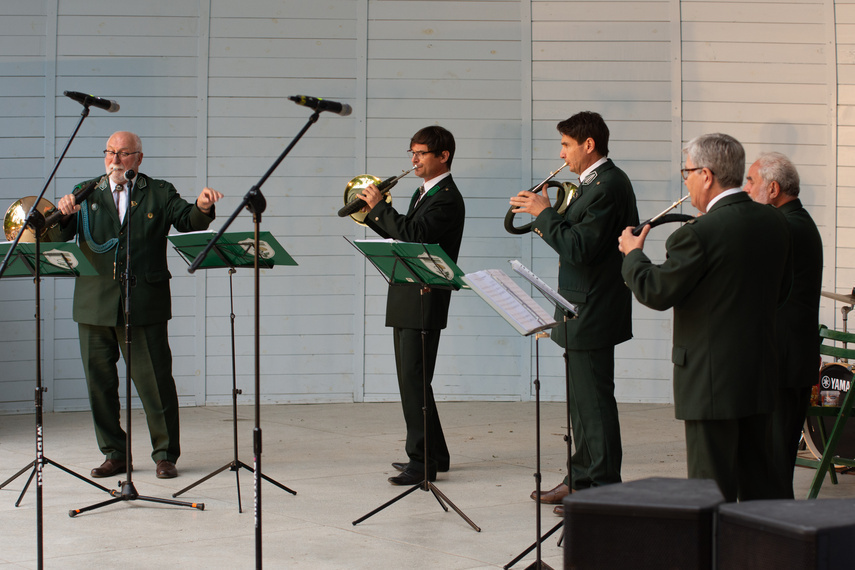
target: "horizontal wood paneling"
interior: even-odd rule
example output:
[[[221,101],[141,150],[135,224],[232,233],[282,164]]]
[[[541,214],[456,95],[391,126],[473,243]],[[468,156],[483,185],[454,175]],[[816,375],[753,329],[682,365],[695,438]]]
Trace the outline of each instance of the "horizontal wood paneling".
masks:
[[[408,168],[407,145],[411,134],[427,124],[440,124],[454,132],[458,147],[452,171],[466,199],[467,219],[459,264],[466,272],[495,267],[511,273],[507,260],[519,259],[552,285],[558,279],[556,254],[534,235],[512,236],[502,228],[509,197],[559,167],[557,122],[582,109],[600,111],[611,129],[611,157],[632,178],[642,219],[659,212],[683,194],[675,149],[696,134],[724,130],[744,142],[749,159],[769,149],[790,155],[802,174],[802,197],[820,227],[826,246],[824,288],[848,292],[855,281],[855,192],[851,192],[855,156],[855,2],[823,0],[480,1],[226,0],[180,0],[152,5],[101,0],[4,1],[0,16],[0,195],[6,202],[38,192],[80,118],[81,105],[63,96],[65,90],[83,91],[119,101],[119,114],[92,108],[47,194],[52,201],[103,169],[100,153],[110,132],[128,128],[143,136],[146,174],[170,180],[189,201],[207,184],[225,192],[213,228],[217,230],[309,119],[312,112],[286,99],[290,95],[321,96],[353,105],[349,118],[324,113],[265,182],[262,230],[271,231],[299,263],[261,271],[262,400],[266,402],[381,401],[398,399],[390,332],[384,325],[386,283],[344,239],[374,234],[336,215],[347,180],[364,171],[385,178]],[[532,396],[533,340],[521,337],[475,294],[454,293],[448,327],[443,333],[434,386],[438,399],[526,399]],[[169,326],[181,403],[231,404],[231,342],[229,280],[226,270],[186,271],[186,263],[170,250],[174,317]],[[634,305],[634,338],[617,348],[616,392],[620,401],[671,401],[671,314]],[[34,331],[31,281],[4,279],[0,287],[0,361],[4,366],[0,413],[31,410]],[[50,408],[88,408],[71,305],[73,280],[47,281],[50,319]],[[251,402],[254,379],[253,271],[241,268],[233,277],[237,376],[242,401]],[[541,371],[545,400],[564,400],[563,362],[557,345],[541,342]],[[395,206],[402,209],[419,181],[410,175],[392,191]],[[647,247],[654,260],[662,260],[668,229],[652,232]],[[840,319],[836,304],[823,300],[822,319],[832,325]],[[253,218],[243,209],[229,230],[251,231]],[[197,371],[201,351],[206,371]]]

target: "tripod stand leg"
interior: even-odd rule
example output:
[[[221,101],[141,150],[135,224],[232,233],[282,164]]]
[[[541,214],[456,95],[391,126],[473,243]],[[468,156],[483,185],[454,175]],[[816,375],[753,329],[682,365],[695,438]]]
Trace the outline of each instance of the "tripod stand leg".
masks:
[[[33,460],[14,475],[5,481],[0,485],[0,489],[4,488],[8,484],[20,476],[27,471],[35,466],[35,460]]]
[[[104,492],[108,493],[112,492],[109,489],[81,475],[46,457],[44,457],[43,460],[44,465],[53,465],[66,473],[75,477],[99,489]]]
[[[37,471],[37,467],[34,461],[29,464],[33,466],[32,470],[29,476],[26,481],[22,491],[15,503],[15,507],[20,506],[21,502],[29,487]]]
[[[30,469],[32,470],[15,504],[16,508],[20,505],[36,473],[36,467],[34,460],[10,478],[0,485],[0,490],[9,483]],[[46,457],[42,457],[43,467],[51,464],[63,471],[107,493],[111,493],[109,489],[81,475]]]
[[[532,544],[515,558],[502,568],[506,570],[510,568],[525,557],[525,556],[536,548],[538,544],[543,542],[563,526],[563,521],[561,521],[545,534],[537,541]]]
[[[421,483],[412,487],[369,513],[358,519],[352,522],[353,527],[354,526],[363,521],[367,519],[403,498],[417,490],[421,488]]]
[[[131,501],[138,500],[163,504],[177,506],[182,506],[204,510],[205,506],[204,503],[197,503],[178,501],[147,496],[142,496],[137,493],[132,481],[128,480],[121,483],[121,489],[108,491],[114,498],[79,509],[69,510],[69,517],[74,517],[79,514],[122,501]]]
[[[439,500],[440,497],[462,518],[475,530],[480,533],[481,529],[464,513],[440,491],[434,484],[429,482],[428,484],[430,489]]]
[[[263,480],[267,481],[272,484],[273,484],[281,489],[286,491],[293,495],[297,495],[296,491],[295,491],[265,475],[265,474],[261,473],[260,476]]]
[[[429,489],[444,511],[448,512],[448,508],[445,503],[441,497],[441,493],[438,493],[436,489],[432,486]]]
[[[233,469],[235,473],[236,481],[236,488],[237,494],[238,508],[239,514],[242,513],[242,508],[241,497],[240,486],[239,475],[240,469],[238,465],[234,465]]]
[[[202,483],[210,479],[221,472],[231,467],[231,468],[235,469],[235,465],[234,462],[230,462],[193,483],[175,493],[171,496],[176,497],[180,495]]]
[[[79,514],[99,508],[105,506],[124,500],[122,497],[115,497],[105,501],[85,507],[78,509],[69,510],[69,517],[74,518]]]

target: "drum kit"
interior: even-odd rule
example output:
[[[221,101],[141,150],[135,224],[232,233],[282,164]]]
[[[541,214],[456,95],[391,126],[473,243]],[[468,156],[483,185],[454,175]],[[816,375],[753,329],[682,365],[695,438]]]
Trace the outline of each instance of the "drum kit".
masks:
[[[851,385],[855,371],[855,364],[851,364],[845,358],[835,362],[822,362],[819,373],[819,389],[826,392],[837,393],[838,402],[842,402]],[[817,459],[821,458],[824,448],[820,434],[819,421],[824,422],[824,433],[830,433],[835,417],[809,416],[806,421],[803,433],[806,447]],[[836,455],[842,457],[855,459],[855,424],[847,423],[837,446]],[[850,294],[845,294],[823,291],[821,296],[841,302],[841,308],[843,327],[843,332],[848,332],[847,327],[848,313],[855,309],[855,287]]]

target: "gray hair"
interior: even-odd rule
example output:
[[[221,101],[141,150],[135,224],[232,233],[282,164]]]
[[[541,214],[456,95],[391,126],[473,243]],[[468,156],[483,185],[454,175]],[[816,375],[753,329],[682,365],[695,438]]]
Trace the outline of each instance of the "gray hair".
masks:
[[[797,169],[789,159],[784,155],[778,152],[768,152],[760,155],[757,160],[758,164],[758,172],[763,181],[767,184],[774,181],[778,182],[782,193],[795,198],[799,196],[800,188],[800,178]]]
[[[695,167],[705,167],[712,171],[718,179],[721,186],[726,189],[742,186],[745,169],[745,152],[741,143],[732,136],[720,133],[713,133],[699,136],[689,141],[683,149],[683,153],[692,160]]]

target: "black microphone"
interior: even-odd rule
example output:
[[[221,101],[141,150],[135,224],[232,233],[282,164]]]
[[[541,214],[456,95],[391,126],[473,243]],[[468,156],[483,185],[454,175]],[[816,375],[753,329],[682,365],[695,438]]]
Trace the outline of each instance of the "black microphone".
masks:
[[[136,174],[136,172],[132,169],[128,169],[130,170],[125,171],[123,175],[126,181],[130,182],[135,178]]]
[[[116,101],[105,99],[82,93],[73,91],[64,91],[64,95],[78,102],[87,107],[94,106],[110,112],[117,112],[120,108],[119,104]]]
[[[329,111],[342,116],[347,116],[351,114],[352,110],[351,106],[346,104],[319,98],[298,95],[296,96],[290,96],[289,99],[302,106],[306,106],[319,111]]]
[[[100,183],[104,179],[103,178],[91,181],[83,187],[72,194],[75,196],[75,205],[80,204],[88,198],[88,197]],[[65,215],[58,208],[57,210],[45,217],[45,227],[51,227],[60,221]]]

